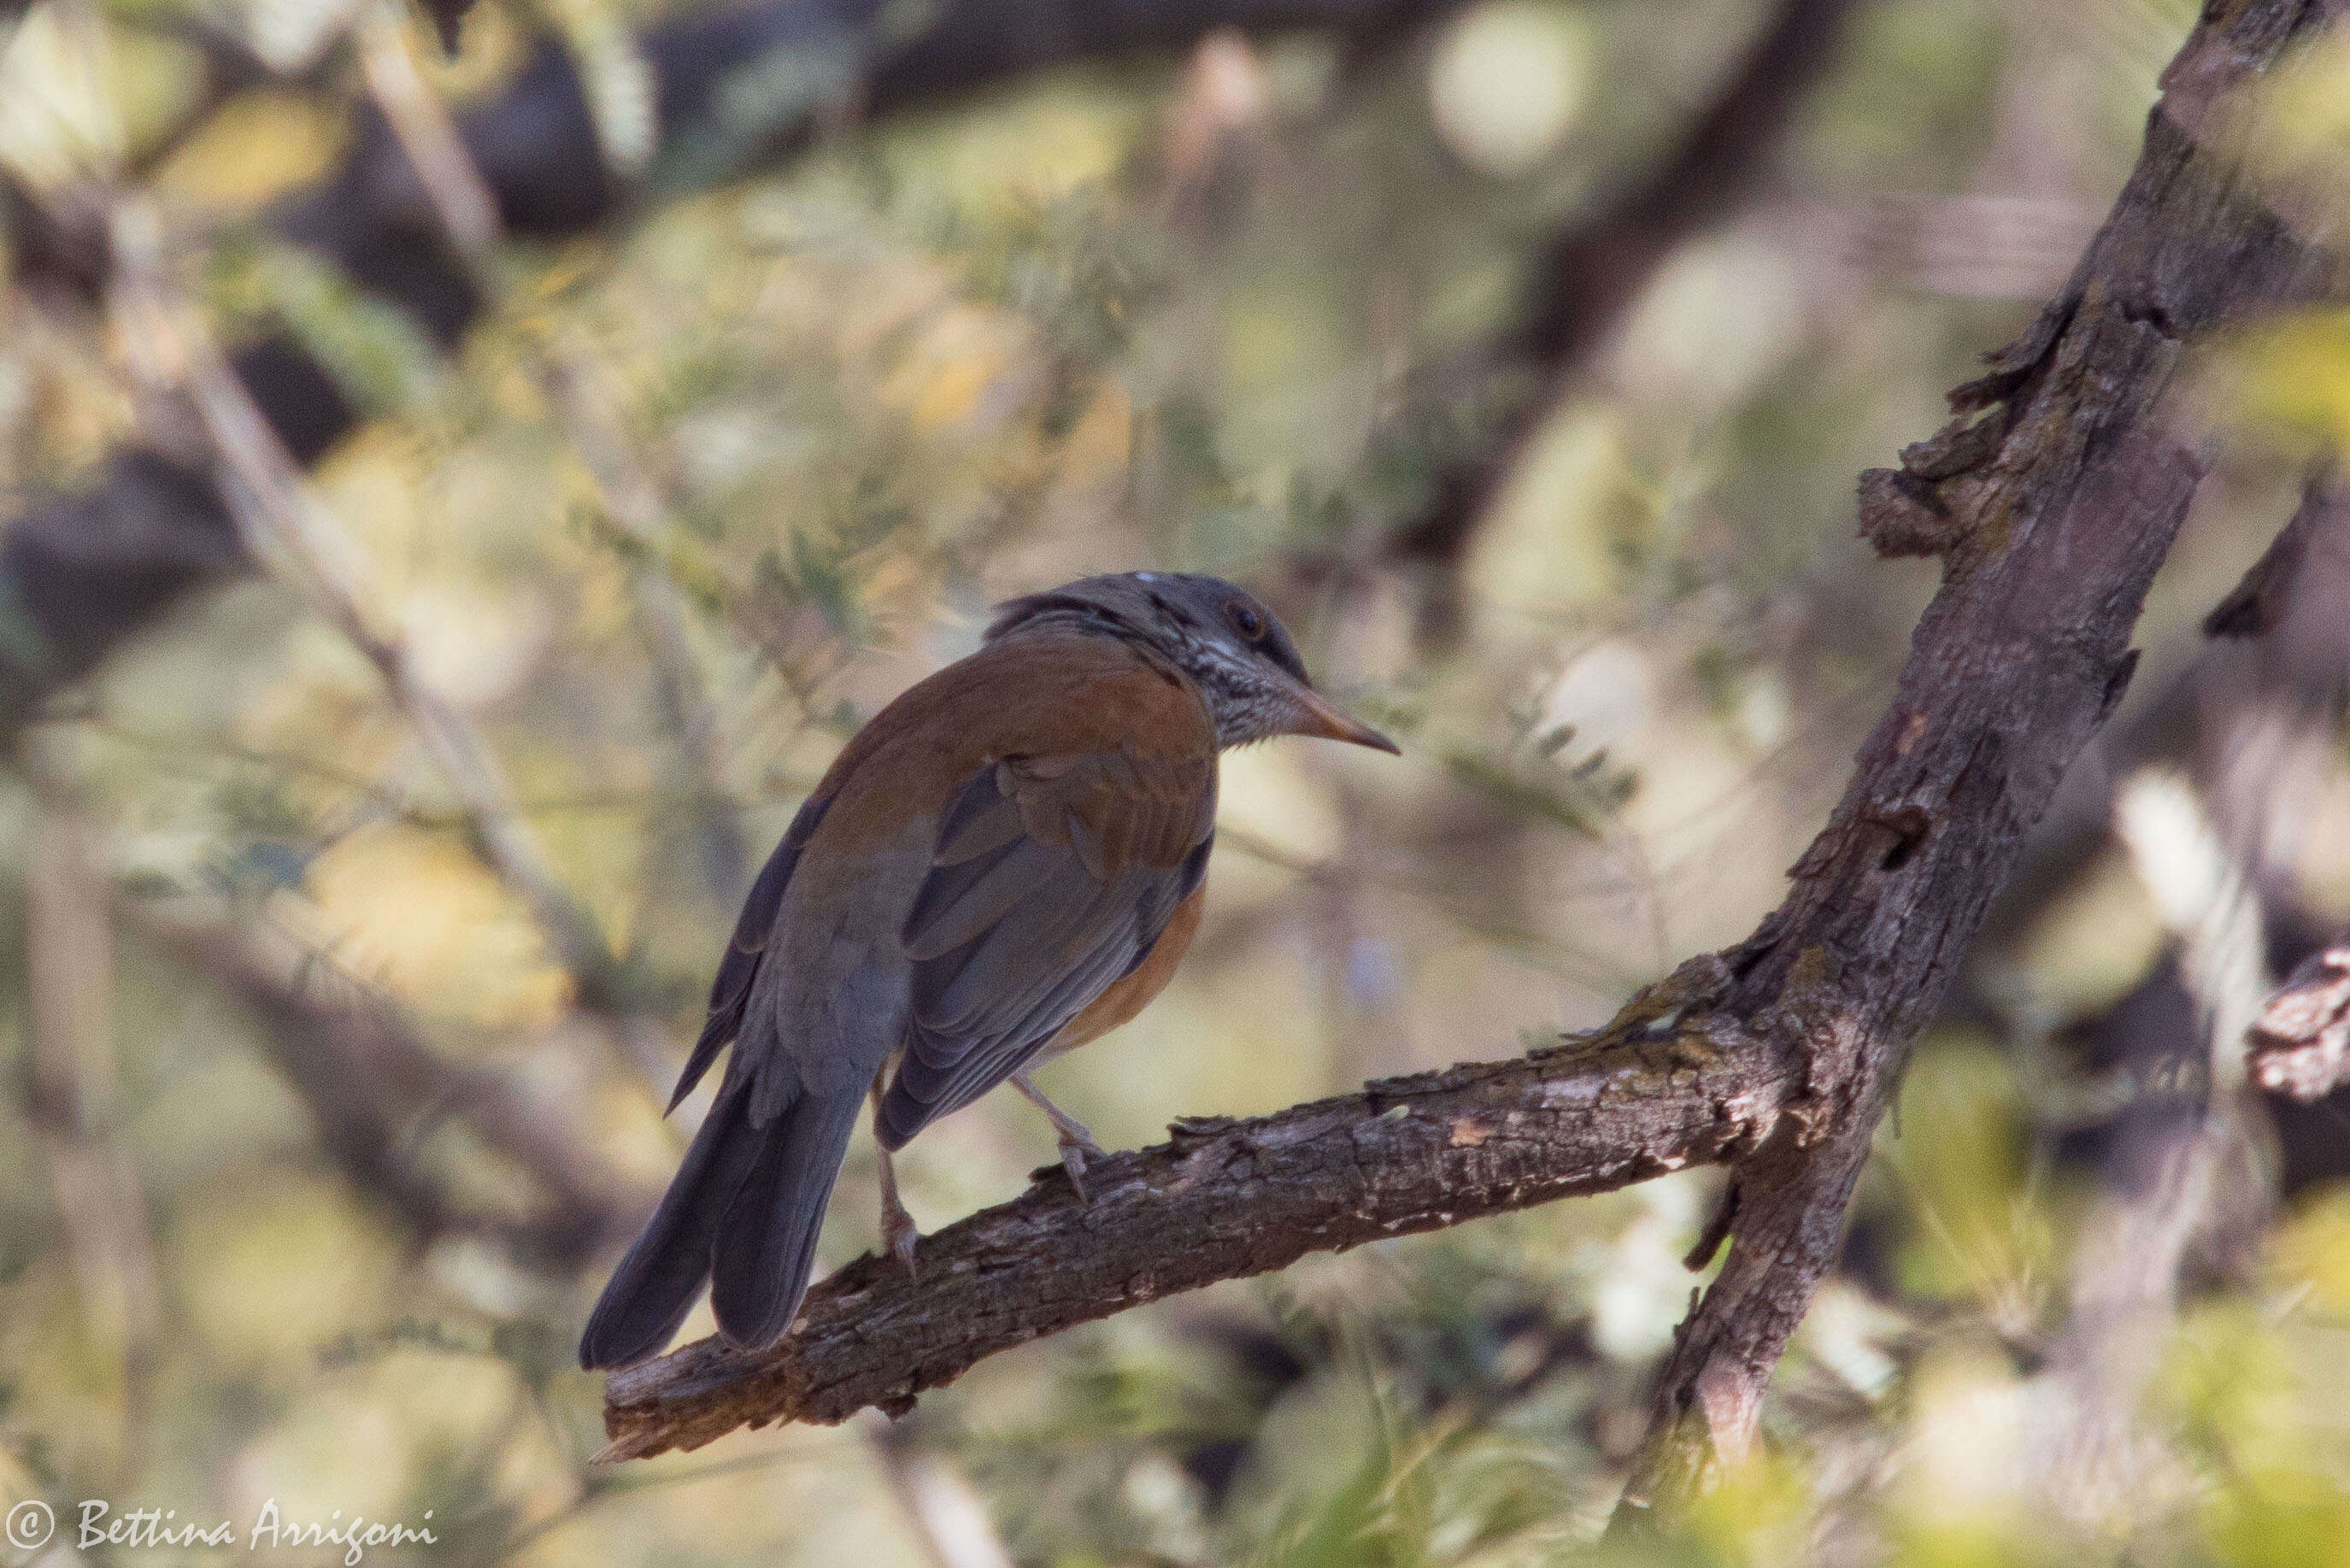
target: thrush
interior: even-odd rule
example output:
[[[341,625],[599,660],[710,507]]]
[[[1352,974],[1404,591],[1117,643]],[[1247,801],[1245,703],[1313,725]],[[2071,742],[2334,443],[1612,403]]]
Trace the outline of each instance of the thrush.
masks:
[[[1319,736],[1395,752],[1395,744],[1316,693],[1287,631],[1248,593],[1211,576],[1144,572],[1087,578],[1001,606],[978,650],[903,692],[856,734],[805,803],[752,888],[712,986],[707,1019],[670,1102],[671,1111],[733,1044],[720,1087],[664,1198],[608,1281],[582,1336],[586,1368],[628,1366],[663,1348],[708,1282],[721,1335],[746,1350],[767,1347],[786,1334],[808,1283],[819,1227],[860,1109],[869,1097],[881,1159],[885,1245],[910,1262],[916,1230],[897,1198],[889,1156],[927,1127],[1009,1079],[1049,1116],[1073,1182],[1100,1151],[1084,1127],[1036,1092],[1027,1069],[1128,1022],[1164,988],[1199,926],[1222,750],[1283,734]]]

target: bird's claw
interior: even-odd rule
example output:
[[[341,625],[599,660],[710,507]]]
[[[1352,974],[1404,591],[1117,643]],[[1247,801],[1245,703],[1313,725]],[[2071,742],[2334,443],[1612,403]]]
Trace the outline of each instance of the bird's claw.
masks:
[[[920,1278],[916,1261],[916,1251],[921,1233],[910,1214],[900,1207],[884,1214],[882,1224],[882,1240],[884,1251],[896,1258],[912,1278]]]
[[[1062,1166],[1080,1200],[1090,1201],[1085,1177],[1089,1161],[1108,1158],[1083,1124],[1060,1109],[1035,1085],[1024,1071],[1013,1075],[1010,1082],[1045,1114],[1055,1128]]]
[[[1062,1166],[1080,1200],[1090,1202],[1090,1196],[1086,1179],[1089,1161],[1106,1159],[1107,1155],[1089,1136],[1064,1134],[1058,1140]]]

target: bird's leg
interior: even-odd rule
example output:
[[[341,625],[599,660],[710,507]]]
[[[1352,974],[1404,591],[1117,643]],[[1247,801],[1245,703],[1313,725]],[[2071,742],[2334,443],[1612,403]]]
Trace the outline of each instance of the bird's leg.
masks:
[[[911,1275],[916,1274],[915,1250],[920,1237],[919,1227],[899,1199],[890,1152],[879,1143],[879,1115],[884,1096],[887,1068],[875,1078],[870,1096],[875,1116],[881,1212],[880,1230],[884,1251],[899,1259]]]
[[[1089,1198],[1084,1179],[1088,1160],[1107,1158],[1106,1154],[1085,1126],[1058,1107],[1035,1086],[1025,1069],[1012,1075],[1010,1082],[1047,1116],[1055,1128],[1064,1168],[1081,1199]]]
[[[885,1251],[895,1256],[912,1275],[918,1274],[914,1254],[921,1235],[916,1223],[899,1198],[890,1153],[885,1148],[878,1150],[881,1208],[881,1238]]]

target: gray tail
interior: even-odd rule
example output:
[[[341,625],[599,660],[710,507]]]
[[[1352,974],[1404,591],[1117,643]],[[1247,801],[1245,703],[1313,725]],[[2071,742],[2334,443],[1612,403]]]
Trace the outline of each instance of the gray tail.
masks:
[[[807,1284],[821,1222],[864,1096],[861,1093],[827,1098],[803,1094],[764,1127],[751,1124],[748,1084],[729,1084],[713,1104],[660,1207],[618,1266],[591,1314],[580,1345],[580,1364],[589,1369],[629,1366],[659,1352],[677,1332],[707,1280],[723,1335],[740,1348],[763,1349],[787,1332]]]

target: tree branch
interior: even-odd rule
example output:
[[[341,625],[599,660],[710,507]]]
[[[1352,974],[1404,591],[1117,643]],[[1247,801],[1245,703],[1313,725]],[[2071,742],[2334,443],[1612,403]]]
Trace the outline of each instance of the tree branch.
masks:
[[[1794,868],[1796,887],[1762,934],[1768,951],[1731,1004],[1744,1016],[1775,1018],[1806,1059],[1814,1113],[1793,1143],[1767,1149],[1733,1173],[1742,1207],[1728,1264],[1679,1336],[1657,1386],[1650,1433],[1617,1520],[1685,1494],[1752,1440],[1762,1389],[1834,1254],[1833,1234],[1915,1032],[1927,1021],[2069,763],[2117,703],[2137,664],[2127,638],[2199,481],[2201,467],[2164,403],[2186,339],[2223,322],[2342,286],[2338,263],[2306,245],[2256,195],[2218,136],[2245,107],[2231,96],[2324,15],[2307,0],[2255,0],[2200,22],[2166,73],[2137,168],[2067,286],[2023,337],[1990,358],[1991,372],[1950,394],[1957,418],[1933,439],[1904,450],[1901,469],[1862,475],[1861,531],[1884,555],[1939,554],[1945,584],[1921,620],[1897,691],[1827,827]]]
[[[1174,1124],[1170,1142],[1088,1165],[1088,1204],[1060,1178],[923,1240],[916,1279],[892,1262],[868,1255],[812,1291],[798,1332],[778,1353],[753,1357],[711,1339],[609,1379],[607,1457],[629,1458],[701,1445],[740,1425],[792,1419],[837,1422],[869,1405],[898,1412],[985,1356],[1052,1332],[1202,1284],[1277,1270],[1311,1251],[1334,1251],[1573,1195],[1608,1190],[1687,1166],[1717,1163],[1770,1131],[1788,1094],[1790,1067],[1773,1047],[1723,1023],[1674,1029],[1675,998],[1720,985],[1719,965],[1705,960],[1648,992],[1610,1034],[1502,1062],[1371,1084],[1363,1091],[1244,1122],[1213,1118]]]
[[[1283,1266],[1298,1256],[1630,1182],[1708,1160],[1734,1167],[1731,1253],[1659,1376],[1651,1431],[1618,1521],[1696,1487],[1752,1441],[1762,1387],[1841,1242],[1845,1207],[1911,1037],[1932,1012],[2067,765],[2119,701],[2136,663],[2127,638],[2199,479],[2199,465],[2161,409],[2186,337],[2222,321],[2339,286],[2334,263],[2302,242],[2246,189],[2233,161],[2198,144],[2229,92],[2261,71],[2323,13],[2307,0],[2253,0],[2199,25],[2171,68],[2137,168],[2064,291],[1984,377],[1952,394],[1960,421],[1861,482],[1862,530],[1886,552],[1941,554],[1946,582],[1918,626],[1899,684],[1827,826],[1796,866],[1788,899],[1741,946],[1687,962],[1595,1038],[1514,1060],[1395,1080],[1254,1121],[1178,1127],[1175,1142],[1102,1163],[1090,1207],[1055,1179],[926,1240],[918,1280],[867,1257],[812,1292],[793,1338],[756,1357],[708,1340],[610,1378],[606,1416],[613,1458],[700,1445],[739,1425],[785,1419],[837,1421],[868,1404],[896,1410],[993,1352],[1181,1290]]]

